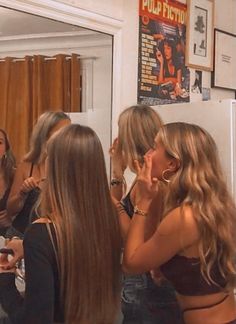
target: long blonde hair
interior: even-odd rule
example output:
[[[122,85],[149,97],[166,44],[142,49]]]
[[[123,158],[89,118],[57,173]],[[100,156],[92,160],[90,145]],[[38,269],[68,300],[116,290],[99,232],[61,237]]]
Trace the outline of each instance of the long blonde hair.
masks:
[[[132,106],[124,110],[120,115],[118,123],[119,128],[118,139],[118,149],[124,157],[126,163],[133,172],[134,170],[134,160],[138,160],[142,165],[143,161],[143,157],[148,150],[153,147],[155,137],[159,129],[163,123],[161,119],[155,110],[148,106],[144,105],[135,105],[137,106]]]
[[[70,120],[70,118],[67,114],[62,111],[46,111],[46,112],[39,116],[39,117],[33,129],[33,130],[30,141],[30,148],[29,152],[25,155],[24,160],[24,161],[31,162],[37,164],[39,164],[45,157],[44,152],[45,154],[46,144],[48,139],[51,131],[59,122],[66,119],[66,120]]]
[[[94,131],[88,127],[77,125],[70,125],[57,132],[49,141],[47,148],[48,152],[47,171],[47,182],[42,195],[42,209],[48,216],[54,224],[57,239],[61,294],[64,305],[66,323],[107,324],[114,324],[114,318],[119,307],[120,293],[120,265],[121,239],[117,215],[111,201],[106,173],[103,153],[100,141]]]
[[[169,186],[168,194],[166,202],[166,212],[178,206],[182,206],[185,204],[191,205],[199,229],[200,235],[199,254],[201,262],[201,271],[207,281],[213,282],[211,271],[213,266],[217,261],[222,276],[226,279],[229,285],[233,285],[236,272],[235,266],[236,244],[236,207],[228,190],[219,160],[217,148],[215,143],[211,136],[203,129],[196,125],[181,123],[171,123],[163,126],[158,133],[156,140],[161,142],[164,145],[167,155],[175,158],[180,162],[180,166],[176,173],[172,176]]]

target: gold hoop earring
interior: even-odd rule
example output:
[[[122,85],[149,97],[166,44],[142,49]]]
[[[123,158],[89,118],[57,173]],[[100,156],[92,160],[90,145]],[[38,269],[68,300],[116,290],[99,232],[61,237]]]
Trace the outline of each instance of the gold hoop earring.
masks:
[[[167,183],[170,183],[170,179],[168,179],[165,177],[165,173],[168,172],[172,171],[169,169],[165,169],[167,170],[163,170],[162,175],[162,180]]]

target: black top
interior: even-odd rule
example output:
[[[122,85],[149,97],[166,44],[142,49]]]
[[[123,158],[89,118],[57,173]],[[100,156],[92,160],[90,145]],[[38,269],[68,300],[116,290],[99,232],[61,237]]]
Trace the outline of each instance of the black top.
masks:
[[[39,197],[41,190],[38,186],[27,193],[27,196],[23,206],[21,210],[17,215],[13,221],[11,226],[19,232],[23,234],[30,223],[36,219],[37,219],[37,215],[36,215],[34,207]],[[29,177],[31,177],[33,173],[34,164],[32,163],[30,168]],[[15,234],[15,235],[20,236],[20,235]]]
[[[26,284],[25,297],[23,298],[15,286],[15,275],[11,273],[0,273],[0,302],[4,310],[7,312],[10,319],[13,324],[50,324],[54,322],[64,322],[64,317],[62,307],[60,307],[59,298],[60,295],[58,271],[55,253],[47,229],[46,224],[36,223],[30,225],[25,234],[23,245],[24,245],[25,272],[26,280]],[[51,223],[50,225],[54,239],[55,237],[55,232]]]
[[[6,209],[7,201],[10,191],[10,188],[6,189],[6,190],[3,196],[0,200],[0,211],[4,210]]]
[[[12,227],[21,233],[24,234],[29,224],[33,221],[37,219],[37,216],[34,207],[39,197],[41,190],[39,187],[35,187],[37,188],[32,189],[27,195],[26,199],[22,208],[15,218],[12,223]]]
[[[134,213],[134,207],[131,201],[131,196],[130,198],[131,191],[129,191],[127,195],[121,200],[121,203],[125,210],[127,214],[130,218],[132,218]]]
[[[212,294],[220,292],[224,289],[227,283],[225,279],[222,277],[217,261],[213,265],[210,274],[215,283],[208,283],[201,273],[201,266],[199,258],[191,258],[184,256],[180,255],[176,255],[173,257],[160,267],[161,270],[164,275],[173,285],[178,293],[187,296],[195,296]]]
[[[180,65],[178,64],[173,64],[174,66],[174,72],[172,73],[170,73],[168,66],[168,65],[165,61],[164,66],[164,77],[166,78],[170,77],[177,78],[177,71],[181,69]]]
[[[10,191],[10,188],[8,188],[5,192],[3,196],[0,200],[0,211],[2,211],[6,209],[7,202]],[[5,234],[7,230],[8,227],[1,227],[0,230],[0,234],[1,236],[5,236]]]

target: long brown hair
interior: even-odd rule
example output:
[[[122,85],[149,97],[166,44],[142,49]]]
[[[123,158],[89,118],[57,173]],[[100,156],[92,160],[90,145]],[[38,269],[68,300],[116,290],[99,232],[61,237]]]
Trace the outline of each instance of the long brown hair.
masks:
[[[158,133],[156,140],[161,142],[164,146],[167,154],[179,160],[180,166],[176,173],[172,176],[169,186],[166,207],[166,212],[172,209],[185,204],[191,205],[200,233],[199,256],[200,256],[202,273],[207,281],[213,282],[211,274],[211,270],[214,264],[218,263],[221,274],[225,277],[230,286],[234,285],[235,281],[236,267],[235,263],[236,247],[236,208],[232,198],[228,190],[219,160],[217,147],[210,134],[199,126],[185,123],[171,123],[163,126]]]
[[[6,186],[6,188],[9,188],[11,185],[13,180],[15,168],[16,166],[16,161],[13,153],[11,149],[10,144],[8,137],[6,133],[3,129],[0,129],[0,131],[3,135],[5,140],[6,151],[1,160],[0,167],[0,169],[3,174],[4,179]]]
[[[61,291],[61,295],[64,306],[66,323],[107,324],[114,324],[114,318],[119,307],[120,293],[120,266],[121,240],[118,219],[111,201],[106,173],[103,153],[101,144],[95,132],[88,127],[77,125],[70,125],[61,130],[50,139],[47,148],[48,152],[47,173],[47,182],[43,192],[42,201],[43,210],[54,224],[57,240]]]

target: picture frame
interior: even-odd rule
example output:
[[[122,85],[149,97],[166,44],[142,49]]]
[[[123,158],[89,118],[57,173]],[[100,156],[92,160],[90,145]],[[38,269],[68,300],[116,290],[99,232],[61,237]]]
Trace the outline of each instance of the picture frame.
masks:
[[[235,74],[236,68],[236,35],[219,29],[214,29],[214,65],[213,63],[214,69],[212,73],[212,87],[220,88],[230,90],[236,90],[236,72]],[[224,46],[221,45],[224,44]]]
[[[192,68],[200,70],[213,71],[213,46],[214,24],[214,0],[187,0],[187,27],[186,50],[186,65]]]

